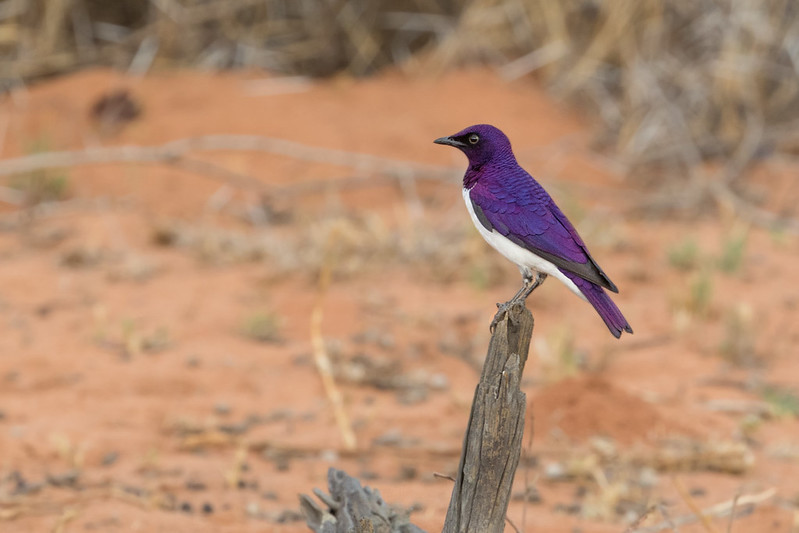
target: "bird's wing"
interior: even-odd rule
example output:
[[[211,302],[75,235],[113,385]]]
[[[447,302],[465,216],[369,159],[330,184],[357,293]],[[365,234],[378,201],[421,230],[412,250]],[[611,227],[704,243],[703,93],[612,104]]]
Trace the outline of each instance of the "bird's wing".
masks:
[[[619,291],[591,256],[576,230],[542,187],[524,172],[524,180],[496,183],[487,185],[479,184],[472,188],[469,195],[475,212],[481,223],[490,231],[496,231],[518,245],[552,263],[557,267],[614,292]]]

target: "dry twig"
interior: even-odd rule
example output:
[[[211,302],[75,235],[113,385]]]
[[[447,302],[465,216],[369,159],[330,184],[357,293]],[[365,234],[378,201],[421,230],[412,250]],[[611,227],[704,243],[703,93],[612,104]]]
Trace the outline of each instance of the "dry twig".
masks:
[[[323,264],[319,276],[319,283],[316,301],[312,310],[310,330],[314,360],[320,375],[325,392],[332,406],[335,418],[345,449],[354,450],[357,445],[356,437],[343,404],[343,398],[335,382],[333,375],[332,364],[327,352],[321,330],[321,326],[323,314],[323,305],[331,277],[331,268],[330,261],[326,260]]]
[[[678,477],[673,476],[672,481],[678,493],[694,514],[708,533],[720,533],[713,525],[708,517],[702,512]]]
[[[734,498],[733,498],[731,511],[730,516],[727,527],[727,533],[731,533],[734,520],[735,516],[736,509],[740,495],[740,492],[736,494]]]

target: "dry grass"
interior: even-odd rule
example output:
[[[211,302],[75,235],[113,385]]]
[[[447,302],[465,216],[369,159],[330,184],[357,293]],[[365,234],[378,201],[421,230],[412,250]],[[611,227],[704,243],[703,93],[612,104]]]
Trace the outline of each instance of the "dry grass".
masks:
[[[411,0],[372,2],[366,0],[330,1],[312,0],[235,0],[229,1],[187,0],[123,0],[111,3],[100,0],[33,0],[29,2],[9,2],[0,16],[0,53],[12,61],[3,64],[2,77],[10,81],[49,75],[93,63],[110,64],[139,74],[154,65],[167,66],[186,64],[212,69],[258,67],[285,73],[325,76],[344,70],[356,75],[365,75],[385,65],[402,62],[446,29],[458,12],[453,3],[445,1],[415,2]]]
[[[799,117],[799,74],[797,68],[799,37],[799,11],[787,0],[756,2],[721,1],[671,2],[618,0],[598,3],[533,1],[525,2],[473,1],[461,18],[461,24],[449,46],[450,53],[464,55],[476,49],[505,58],[517,58],[502,69],[511,79],[536,70],[556,94],[588,104],[601,118],[605,127],[604,140],[637,165],[685,168],[713,156],[733,156],[739,166],[777,146],[796,149],[795,126]]]
[[[568,513],[578,514],[590,519],[613,520],[622,519],[630,523],[654,505],[659,505],[656,488],[664,475],[706,471],[721,472],[731,475],[743,475],[753,467],[754,459],[752,452],[745,444],[733,441],[708,442],[680,439],[660,442],[655,448],[621,449],[613,441],[603,438],[593,437],[587,446],[571,446],[566,454],[557,461],[548,462],[544,468],[544,483],[571,481],[584,488],[572,505],[562,510]]]
[[[329,260],[333,266],[332,273],[337,279],[347,279],[371,272],[378,272],[388,266],[405,265],[416,273],[446,283],[470,278],[474,275],[462,266],[476,262],[487,272],[480,274],[494,284],[500,277],[503,258],[491,252],[483,242],[467,239],[471,228],[455,224],[445,224],[435,233],[427,231],[424,225],[390,226],[379,214],[361,214],[332,214],[312,220],[297,220],[295,226],[300,234],[284,234],[279,231],[237,230],[223,230],[215,227],[197,226],[174,222],[165,222],[153,228],[152,241],[159,245],[179,248],[190,252],[203,262],[214,264],[233,264],[243,262],[262,262],[270,266],[271,275],[278,277],[299,273],[310,278]]]
[[[709,0],[672,2],[617,0],[602,2],[531,0],[474,0],[470,2],[391,0],[377,3],[364,0],[239,0],[220,2],[206,0],[100,1],[35,0],[28,2],[6,2],[0,17],[0,90],[28,80],[98,63],[142,73],[153,67],[184,65],[215,69],[253,67],[294,75],[326,76],[343,71],[363,76],[391,64],[428,72],[475,61],[495,63],[509,80],[535,72],[561,97],[572,99],[594,110],[603,123],[602,141],[627,157],[633,170],[642,166],[682,171],[708,158],[728,157],[733,175],[739,173],[748,162],[774,149],[794,152],[799,145],[799,10],[791,0],[744,2],[737,0]]]

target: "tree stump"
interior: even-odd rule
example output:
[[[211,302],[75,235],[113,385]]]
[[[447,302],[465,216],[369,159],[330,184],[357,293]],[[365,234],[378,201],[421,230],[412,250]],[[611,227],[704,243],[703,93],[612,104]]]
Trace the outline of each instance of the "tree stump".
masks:
[[[453,490],[444,527],[442,533],[501,533],[505,526],[505,517],[510,497],[515,472],[519,461],[525,420],[526,396],[520,389],[522,373],[527,359],[534,321],[531,313],[521,302],[512,307],[498,324],[492,336],[479,382],[476,388],[456,481]]]

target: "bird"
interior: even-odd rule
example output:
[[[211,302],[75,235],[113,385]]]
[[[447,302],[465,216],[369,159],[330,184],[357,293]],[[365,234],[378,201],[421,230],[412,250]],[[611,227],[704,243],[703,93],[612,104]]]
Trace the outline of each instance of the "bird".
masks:
[[[575,294],[592,305],[614,337],[619,338],[622,332],[634,333],[631,326],[605,290],[618,294],[618,289],[590,254],[583,240],[569,220],[546,191],[517,161],[508,138],[499,128],[486,124],[478,124],[466,128],[452,135],[435,139],[434,143],[456,147],[468,157],[468,167],[463,178],[463,197],[472,221],[483,238],[495,249],[518,266],[523,278],[523,285],[510,301],[498,305],[499,309],[491,325],[492,333],[497,323],[512,305],[523,301],[550,276],[560,281]]]

